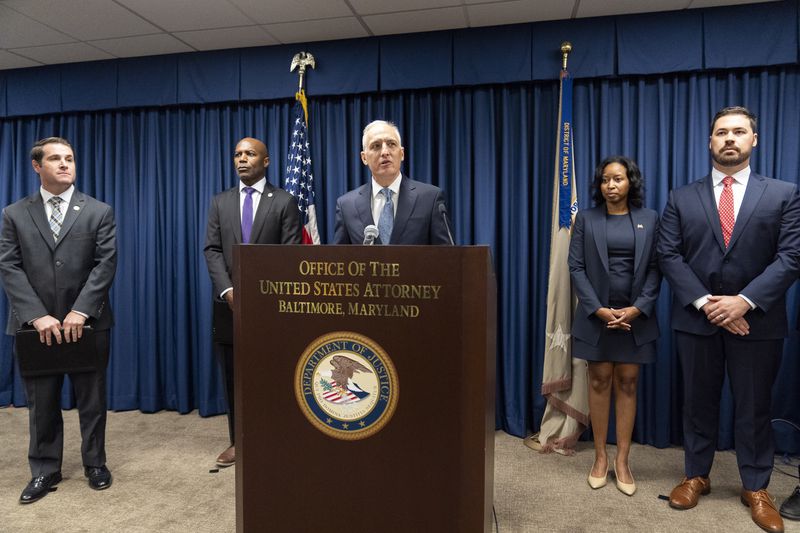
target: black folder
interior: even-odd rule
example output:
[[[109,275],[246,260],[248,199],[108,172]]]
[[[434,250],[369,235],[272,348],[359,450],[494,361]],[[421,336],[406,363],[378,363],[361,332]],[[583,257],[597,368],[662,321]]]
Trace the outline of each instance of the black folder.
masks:
[[[226,345],[233,345],[233,313],[225,299],[215,299],[213,307],[213,317],[212,334],[213,342]]]
[[[52,338],[52,345],[40,342],[39,333],[31,326],[24,327],[16,331],[16,351],[20,372],[23,377],[71,373],[92,372],[103,368],[104,362],[97,349],[93,327],[84,325],[81,338],[76,342],[67,343],[63,338],[63,331],[61,345]]]

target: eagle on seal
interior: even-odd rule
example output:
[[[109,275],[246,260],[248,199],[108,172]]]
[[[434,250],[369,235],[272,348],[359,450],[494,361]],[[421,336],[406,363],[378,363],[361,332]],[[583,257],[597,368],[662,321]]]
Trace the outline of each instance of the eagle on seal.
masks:
[[[348,382],[353,376],[355,372],[372,373],[371,369],[356,361],[341,355],[336,355],[332,357],[330,364],[331,364],[333,368],[331,375],[332,379],[343,389],[347,389]]]

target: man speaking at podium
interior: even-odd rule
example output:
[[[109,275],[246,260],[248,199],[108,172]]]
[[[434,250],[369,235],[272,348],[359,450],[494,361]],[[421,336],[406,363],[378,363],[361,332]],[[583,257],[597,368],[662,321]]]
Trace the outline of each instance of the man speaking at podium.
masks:
[[[361,161],[370,169],[372,176],[371,182],[343,195],[337,200],[333,244],[370,244],[374,242],[384,244],[425,245],[432,244],[444,245],[454,244],[442,191],[438,187],[413,180],[401,174],[401,163],[405,159],[399,130],[394,124],[381,120],[376,120],[367,125],[363,131]],[[365,234],[365,228],[372,226]],[[376,225],[378,236],[374,235]]]
[[[209,212],[204,252],[215,298],[226,302],[232,311],[234,303],[233,278],[233,244],[302,244],[302,227],[296,201],[287,191],[275,187],[266,180],[266,172],[270,159],[267,147],[258,139],[244,138],[236,145],[233,158],[235,168],[240,180],[236,186],[215,196],[212,200]],[[235,464],[234,397],[234,353],[232,344],[215,342],[215,351],[220,362],[228,407],[228,422],[230,446],[219,455],[216,461],[218,466],[225,467]],[[232,320],[232,315],[227,315],[226,320]]]

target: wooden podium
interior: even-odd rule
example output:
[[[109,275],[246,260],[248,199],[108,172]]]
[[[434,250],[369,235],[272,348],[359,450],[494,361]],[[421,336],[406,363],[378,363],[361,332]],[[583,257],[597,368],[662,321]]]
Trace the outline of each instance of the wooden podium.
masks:
[[[239,532],[347,531],[352,532],[465,532],[490,531],[493,498],[496,322],[496,288],[488,247],[400,246],[303,246],[241,245],[234,247],[235,281],[236,482],[237,528]]]

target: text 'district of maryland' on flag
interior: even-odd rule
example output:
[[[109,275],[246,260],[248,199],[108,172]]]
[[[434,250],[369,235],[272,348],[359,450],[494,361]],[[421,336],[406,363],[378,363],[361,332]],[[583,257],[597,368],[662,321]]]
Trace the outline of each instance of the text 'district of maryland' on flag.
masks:
[[[297,201],[303,227],[303,244],[320,244],[315,207],[314,179],[312,169],[307,123],[308,118],[306,97],[304,91],[300,90],[296,95],[296,100],[293,110],[293,123],[286,169],[285,190],[294,196]]]
[[[547,402],[539,433],[525,440],[527,446],[545,452],[556,452],[567,455],[574,453],[575,445],[580,435],[588,426],[589,421],[587,365],[584,360],[571,358],[571,325],[574,306],[569,272],[567,264],[572,223],[577,212],[577,200],[574,171],[572,117],[572,81],[565,67],[561,72],[559,107],[559,131],[556,152],[547,301],[546,330],[542,387],[542,393]]]

